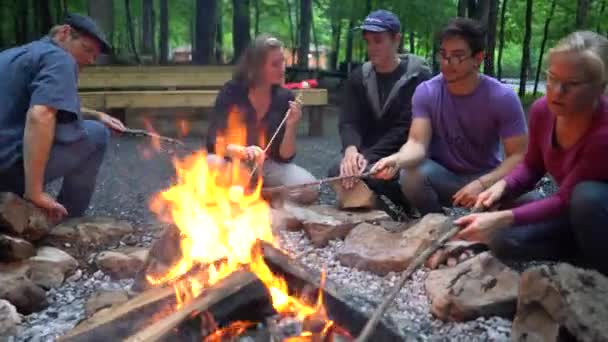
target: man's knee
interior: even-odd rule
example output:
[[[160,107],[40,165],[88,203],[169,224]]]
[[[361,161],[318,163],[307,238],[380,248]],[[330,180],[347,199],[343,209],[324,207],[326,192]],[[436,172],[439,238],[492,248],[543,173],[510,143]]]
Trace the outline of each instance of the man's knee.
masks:
[[[417,191],[424,188],[423,187],[429,184],[431,179],[435,178],[435,175],[439,174],[439,170],[435,162],[434,162],[428,160],[415,167],[403,169],[400,173],[399,178],[399,182],[404,193],[409,193]]]
[[[110,130],[103,124],[101,122],[89,120],[85,120],[84,123],[85,127],[89,141],[93,144],[96,150],[100,150],[105,151],[109,141],[110,135]]]

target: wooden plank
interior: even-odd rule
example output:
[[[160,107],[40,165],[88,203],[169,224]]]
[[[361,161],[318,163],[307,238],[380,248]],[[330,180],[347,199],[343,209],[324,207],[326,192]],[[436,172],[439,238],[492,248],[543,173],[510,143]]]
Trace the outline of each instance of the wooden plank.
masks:
[[[81,92],[82,105],[86,107],[111,109],[114,108],[164,108],[187,107],[199,107],[206,108],[213,107],[219,90],[167,90],[165,91],[117,91],[95,92]],[[303,89],[294,91],[296,94],[302,93],[303,102],[305,106],[318,106],[327,105],[328,97],[326,89]]]
[[[108,310],[102,310],[77,326],[67,334],[59,338],[59,341],[65,342],[68,341],[72,342],[89,341],[97,336],[97,331],[104,331],[110,336],[119,333],[117,332],[125,327],[118,327],[115,323],[126,323],[133,328],[138,326],[136,320],[145,321],[151,317],[145,317],[144,310],[148,307],[159,304],[164,305],[173,305],[175,301],[175,291],[171,286],[160,288],[154,288],[142,293],[130,300]]]
[[[81,90],[92,89],[161,89],[184,88],[198,88],[211,87],[218,88],[232,78],[232,73],[229,71],[224,72],[220,71],[206,72],[192,71],[194,72],[154,72],[150,71],[132,72],[118,72],[115,71],[106,73],[97,72],[93,73],[84,73],[80,75],[79,82],[79,87]]]

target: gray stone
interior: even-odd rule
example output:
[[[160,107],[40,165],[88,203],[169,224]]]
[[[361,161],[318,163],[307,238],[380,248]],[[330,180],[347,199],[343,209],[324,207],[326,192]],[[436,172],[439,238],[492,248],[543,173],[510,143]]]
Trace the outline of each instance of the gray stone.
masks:
[[[431,271],[425,281],[425,288],[431,302],[431,311],[433,315],[442,320],[463,321],[471,320],[481,317],[497,316],[511,318],[515,313],[518,288],[519,274],[502,263],[487,251],[454,267]]]
[[[50,228],[50,223],[44,212],[31,203],[24,200],[20,197],[12,193],[0,193],[0,229],[5,232],[11,235],[17,236],[29,241],[35,241],[40,239],[46,235]]]
[[[0,299],[0,338],[7,338],[16,334],[17,330],[17,325],[21,323],[21,316],[17,312],[16,308],[11,303],[4,299]]]
[[[568,264],[562,263],[555,265],[547,265],[535,267],[527,270],[522,274],[517,309],[517,314],[513,325],[512,336],[514,341],[557,341],[568,338],[568,334],[580,341],[608,341],[608,284],[608,277],[595,271],[578,268]]]
[[[356,225],[364,222],[373,223],[380,223],[391,219],[385,212],[377,210],[347,211],[338,209],[333,206],[327,205],[314,205],[305,207],[299,206],[289,203],[285,203],[284,210],[301,222],[305,232],[315,247],[325,247],[329,241],[335,239],[344,239]]]
[[[48,306],[46,298],[45,291],[30,280],[27,275],[29,271],[29,265],[24,262],[22,263],[4,264],[0,264],[0,299],[5,299],[15,306],[20,313],[25,314],[30,314],[41,310]]]
[[[35,247],[29,242],[23,239],[10,236],[2,234],[0,234],[0,262],[8,262],[19,261],[24,260],[32,256],[36,253]]]
[[[446,216],[438,214],[429,214],[409,229],[401,233],[391,233],[379,225],[361,224],[354,228],[347,237],[342,248],[338,254],[338,258],[342,264],[382,275],[392,271],[402,271],[412,262],[414,258],[431,245],[430,244],[450,229],[449,220]]]
[[[64,278],[75,271],[78,266],[78,262],[69,254],[57,248],[47,246],[39,248],[36,255],[29,259],[30,271],[29,276],[34,283],[46,289],[54,288],[62,285]]]
[[[135,276],[139,272],[143,265],[144,261],[140,258],[118,252],[110,251],[106,251],[99,254],[96,258],[95,262],[100,270],[116,279],[131,278]]]
[[[133,232],[133,226],[128,222],[105,217],[85,217],[70,219],[52,228],[44,242],[59,248],[65,247],[67,242],[71,246],[70,251],[77,250],[89,249],[93,247],[103,246],[107,244],[117,242],[124,236]]]
[[[85,312],[88,318],[100,310],[111,306],[115,304],[119,304],[125,302],[129,299],[127,292],[123,290],[113,290],[111,291],[99,291],[95,293],[90,297],[86,303],[85,308]]]

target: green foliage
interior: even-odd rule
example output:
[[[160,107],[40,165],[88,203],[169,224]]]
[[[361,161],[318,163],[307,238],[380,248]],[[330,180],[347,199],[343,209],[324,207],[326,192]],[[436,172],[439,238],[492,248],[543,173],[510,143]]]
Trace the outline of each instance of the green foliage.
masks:
[[[526,109],[527,110],[533,103],[535,101],[540,98],[544,96],[544,93],[543,93],[539,91],[535,96],[532,92],[528,92],[522,97],[520,97],[520,99],[525,110]]]
[[[394,12],[400,17],[406,37],[404,45],[409,48],[408,37],[411,31],[415,38],[415,53],[428,58],[431,56],[435,33],[452,17],[457,13],[457,0],[313,0],[313,23],[318,44],[329,49],[334,47],[336,29],[340,28],[340,43],[338,52],[341,61],[345,59],[349,20],[358,26],[369,10],[384,8]],[[271,33],[283,40],[288,48],[297,46],[299,0],[249,0],[250,7],[252,38],[254,34],[256,17],[259,17],[260,33]],[[522,44],[524,33],[525,1],[509,0],[505,20],[505,42],[502,65],[504,77],[519,77]],[[169,44],[171,49],[192,44],[197,0],[169,0]],[[559,39],[574,30],[577,4],[576,0],[556,0],[556,10],[548,32],[547,49],[556,44]],[[534,0],[531,50],[532,64],[530,75],[534,75],[541,43],[544,24],[553,0]],[[110,35],[118,53],[130,55],[124,0],[114,0],[114,30]],[[15,44],[15,18],[17,14],[17,1],[7,1],[0,9],[0,15],[4,20],[0,21],[0,46],[10,46]],[[232,58],[232,0],[218,0],[220,4],[220,13],[222,33],[222,50],[227,61]],[[601,13],[602,5],[607,7],[608,0],[591,1],[586,28],[606,33],[608,29],[608,7]],[[142,31],[142,0],[131,0],[131,11],[137,48],[141,47]],[[87,13],[88,2],[96,0],[49,0],[53,18],[59,17],[56,10],[65,1],[70,11]],[[365,58],[364,44],[358,31],[354,31],[354,60]],[[156,42],[158,52],[159,1],[155,0]],[[29,3],[29,26],[37,19],[32,16],[33,2],[39,0],[21,0]],[[294,24],[291,29],[289,17]],[[259,13],[255,10],[258,3]],[[311,43],[315,41],[311,35]]]

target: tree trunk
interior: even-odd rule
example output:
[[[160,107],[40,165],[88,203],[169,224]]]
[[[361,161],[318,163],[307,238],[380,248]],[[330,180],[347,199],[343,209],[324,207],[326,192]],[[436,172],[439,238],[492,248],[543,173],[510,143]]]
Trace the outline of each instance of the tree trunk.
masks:
[[[466,17],[467,13],[466,14],[467,10],[468,0],[458,0],[457,9],[457,16],[460,17]]]
[[[475,18],[479,15],[477,13],[478,11],[478,6],[480,5],[477,0],[468,0],[467,6],[468,16],[470,18]]]
[[[111,43],[113,41],[114,13],[113,6],[114,8],[113,0],[88,0],[88,15],[93,19],[94,19]],[[67,1],[64,2],[67,4]]]
[[[154,47],[154,42],[155,30],[154,25],[155,21],[154,4],[154,0],[142,0],[142,11],[143,15],[142,26],[142,46],[141,50],[143,55],[153,56],[155,48]]]
[[[339,57],[340,43],[341,37],[342,21],[339,19],[335,19],[331,21],[332,41],[332,50],[330,60],[330,66],[331,70],[338,70]]]
[[[501,14],[499,40],[498,58],[497,65],[497,77],[500,81],[502,77],[502,59],[504,47],[505,39],[505,26],[506,12],[508,0],[502,0]]]
[[[496,31],[497,27],[498,7],[498,0],[489,0],[489,8],[486,28],[487,36],[487,46],[485,58],[484,63],[484,73],[493,77],[495,73],[494,66],[494,58],[496,43]]]
[[[533,0],[526,0],[525,30],[522,51],[521,69],[520,74],[519,96],[522,97],[526,94],[526,84],[530,62],[530,46],[532,26],[532,16]]]
[[[36,28],[36,32],[38,36],[43,36],[47,34],[53,24],[53,19],[51,15],[50,4],[50,0],[38,0],[34,2],[37,16],[33,19],[37,22]]]
[[[606,6],[606,0],[602,0],[599,17],[600,18],[603,18]],[[603,32],[601,31],[602,25],[602,20],[600,19],[598,22],[596,30],[597,33],[601,34]]]
[[[15,7],[13,7],[17,9],[17,15],[14,16],[14,20],[16,37],[17,45],[26,44],[29,38],[28,25],[28,2],[21,0],[15,0]]]
[[[353,31],[354,27],[354,19],[351,18],[349,21],[349,25],[347,33],[346,52],[345,50],[346,57],[345,55],[345,60],[347,67],[347,73],[350,74],[350,66],[352,62],[353,51],[354,35]]]
[[[135,38],[134,27],[131,14],[130,4],[130,0],[126,0],[124,1],[127,24],[126,22],[127,28],[127,33],[129,38],[130,46],[136,60],[137,64],[141,64],[141,61],[138,53],[137,50]]]
[[[250,28],[250,0],[233,0],[233,41],[234,57],[233,62],[237,60],[249,45],[251,41]]]
[[[259,35],[260,31],[259,25],[260,23],[260,12],[261,14],[260,5],[260,0],[254,0],[255,13],[254,31],[256,37]]]
[[[167,64],[169,55],[169,13],[168,0],[160,0],[160,5],[159,12],[160,10],[159,44],[160,55],[159,58],[160,64]]]
[[[577,6],[576,15],[575,28],[578,29],[582,29],[586,27],[587,23],[588,14],[591,1],[592,0],[577,0]]]
[[[296,50],[297,46],[296,39],[296,35],[294,27],[293,14],[292,8],[290,0],[285,0],[287,10],[288,18],[288,23],[291,42],[291,50],[292,62],[293,64],[293,59],[296,55]]]
[[[298,64],[300,67],[307,68],[308,66],[308,57],[310,45],[311,24],[312,18],[312,0],[300,0],[300,16],[301,20],[299,28],[299,34],[298,57]]]
[[[311,27],[313,39],[314,47],[315,64],[315,68],[317,71],[320,67],[320,63],[319,46],[317,33],[314,22],[314,13],[312,7],[311,9]]]
[[[218,18],[217,22],[216,41],[216,46],[215,59],[218,64],[224,64],[224,42],[223,35],[224,37],[223,22],[223,2],[219,0],[218,5]]]
[[[550,24],[553,17],[556,5],[556,0],[552,0],[551,5],[549,12],[545,21],[543,32],[543,36],[541,44],[539,56],[537,64],[533,93],[536,97],[538,87],[544,54],[549,31]]]
[[[61,0],[55,0],[55,23],[62,23],[63,21],[64,14],[65,14],[63,10],[63,1]]]
[[[210,64],[214,58],[215,42],[218,16],[217,9],[217,0],[196,0],[196,16],[195,33],[196,49],[194,50],[193,61],[197,64]]]
[[[366,0],[366,10],[365,15],[367,15],[371,12],[372,8],[372,0]]]
[[[413,54],[417,53],[416,52],[415,49],[415,35],[414,31],[409,31],[409,52]]]

